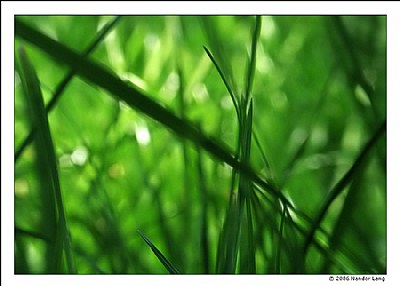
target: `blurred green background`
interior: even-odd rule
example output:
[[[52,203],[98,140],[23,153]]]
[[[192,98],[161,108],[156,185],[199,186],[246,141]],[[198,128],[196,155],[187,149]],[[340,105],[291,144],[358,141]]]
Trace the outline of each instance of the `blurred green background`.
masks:
[[[232,170],[193,144],[179,138],[163,126],[111,97],[105,91],[74,76],[48,117],[58,162],[58,169],[76,273],[144,273],[148,274],[169,273],[136,231],[143,232],[182,274],[217,273],[217,257],[232,184]],[[386,116],[386,16],[262,16],[252,93],[253,101],[253,134],[250,162],[256,172],[274,182],[298,210],[311,218],[316,216],[332,188],[353,164],[363,147]],[[101,63],[120,77],[145,91],[151,98],[200,127],[205,133],[217,138],[235,152],[239,138],[238,122],[233,103],[216,69],[203,47],[207,47],[225,72],[236,94],[243,95],[255,21],[254,16],[122,16],[88,58]],[[303,273],[346,273],[351,274],[386,273],[386,138],[368,155],[368,163],[352,177],[351,183],[331,205],[321,225],[326,233],[316,235],[320,248],[312,246],[304,263]],[[39,182],[34,145],[29,145],[15,161],[15,273],[44,273],[46,262],[45,250],[47,246],[41,223],[44,208],[39,195]],[[300,250],[305,236],[287,221],[282,229],[282,212],[261,199],[253,214],[254,234],[256,273],[297,273],[294,255]],[[114,16],[18,16],[20,20],[80,53],[88,47],[104,25],[113,20]],[[26,43],[27,52],[40,81],[44,99],[47,103],[69,70],[55,62],[38,49]],[[15,150],[19,148],[31,130],[18,72],[15,74]],[[16,36],[16,49],[22,41]],[[246,255],[242,248],[239,260]],[[306,230],[311,226],[300,222]]]

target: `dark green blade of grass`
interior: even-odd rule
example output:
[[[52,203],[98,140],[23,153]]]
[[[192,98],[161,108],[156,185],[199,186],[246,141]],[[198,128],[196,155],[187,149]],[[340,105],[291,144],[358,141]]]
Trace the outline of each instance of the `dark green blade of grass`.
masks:
[[[257,42],[258,42],[260,36],[261,26],[262,21],[261,16],[256,16],[256,22],[253,34],[251,46],[251,53],[246,78],[247,78],[246,82],[245,97],[245,105],[246,103],[246,106],[250,99],[251,90],[253,85],[256,63]]]
[[[359,204],[360,198],[361,186],[361,182],[362,176],[359,174],[363,173],[366,166],[364,163],[360,169],[355,176],[344,201],[342,209],[335,223],[331,234],[328,241],[328,246],[331,251],[335,252],[340,245],[340,239],[342,234],[346,232],[346,228],[352,225],[348,223],[351,223],[352,214]],[[321,268],[321,273],[329,273],[329,268],[332,262],[326,259],[323,264]],[[359,262],[358,265],[362,265]]]
[[[241,98],[239,108],[240,112],[239,117],[239,136],[241,161],[246,164],[250,164],[250,158],[253,120],[253,101],[251,95],[251,90],[253,85],[256,62],[256,53],[258,40],[260,35],[261,25],[261,16],[256,16],[255,26],[251,43],[251,51],[246,77],[246,84],[244,98]],[[239,181],[239,205],[240,217],[243,218],[243,223],[241,227],[240,264],[240,273],[256,273],[256,263],[252,213],[251,203],[252,197],[254,200],[252,185],[248,178],[241,174]],[[244,215],[242,216],[243,209],[246,209]]]
[[[239,272],[243,274],[256,274],[256,247],[255,243],[253,222],[252,207],[252,201],[250,198],[246,198],[245,203],[245,209],[243,217],[243,222],[241,226],[241,234],[240,257],[240,267]],[[250,186],[248,192],[252,191]]]
[[[283,174],[279,179],[279,184],[280,188],[283,188],[289,179],[297,162],[299,161],[304,154],[306,150],[306,148],[309,142],[311,134],[311,132],[308,132],[306,136],[302,142],[296,147],[296,149],[289,159],[287,165]]]
[[[234,196],[230,201],[228,205],[225,217],[224,222],[223,228],[219,239],[217,255],[217,268],[216,270],[218,274],[234,274],[236,269],[237,260],[237,256],[239,248],[239,241],[240,223],[241,217],[240,212],[240,208],[237,196]]]
[[[241,175],[239,182],[239,201],[240,207],[239,209],[243,223],[241,227],[240,264],[240,273],[256,273],[255,253],[255,249],[253,233],[253,226],[251,208],[251,199],[253,190],[251,182],[246,177]],[[246,101],[244,98],[241,102],[242,113],[247,115],[242,119],[241,130],[241,160],[248,164],[250,161],[251,145],[253,114],[253,102],[251,98],[248,113],[246,113]],[[247,211],[242,215],[244,208]]]
[[[316,231],[319,227],[330,206],[335,199],[340,195],[348,184],[352,181],[354,176],[359,169],[368,158],[371,151],[378,141],[384,134],[386,130],[386,119],[375,132],[368,142],[367,142],[362,150],[350,168],[331,190],[327,199],[322,207],[318,213],[305,239],[303,250],[304,256],[305,256],[310,246]]]
[[[162,201],[161,193],[162,185],[156,186],[152,185],[148,182],[147,186],[152,192],[155,208],[157,211],[158,221],[158,225],[160,229],[161,236],[162,236],[166,246],[166,250],[170,257],[181,270],[181,271],[185,271],[183,260],[183,255],[182,251],[184,248],[184,243],[182,243],[182,248],[179,249],[176,247],[177,243],[176,239],[167,218],[168,216]]]
[[[207,37],[210,49],[213,53],[215,57],[219,62],[219,67],[221,71],[221,74],[223,74],[227,84],[230,88],[232,90],[232,94],[237,94],[237,87],[234,80],[233,76],[232,67],[228,58],[229,54],[227,51],[229,50],[227,46],[224,42],[220,40],[221,36],[218,30],[214,27],[218,24],[214,21],[219,21],[214,17],[201,17],[201,23]]]
[[[256,144],[256,146],[259,151],[264,164],[266,169],[268,170],[268,175],[272,178],[274,178],[274,173],[271,167],[270,161],[267,157],[262,147],[258,136],[254,128],[253,130],[253,137]]]
[[[70,82],[75,74],[75,71],[70,71],[58,85],[55,90],[53,95],[46,107],[46,111],[49,112],[54,108],[57,103],[59,99]],[[83,53],[83,56],[88,56],[102,41],[105,37],[118,22],[121,18],[121,16],[117,16],[103,27],[94,40],[89,46]],[[35,131],[33,128],[28,135],[17,149],[14,159],[16,163],[26,148],[30,144],[31,144],[35,135]]]
[[[250,104],[248,110],[247,109],[246,104],[244,99],[242,99],[241,106],[242,114],[246,115],[241,118],[240,125],[240,138],[239,138],[241,143],[240,148],[241,161],[247,164],[249,164],[250,159],[251,143],[252,133],[253,111],[253,101],[254,100],[250,99]]]
[[[49,249],[47,257],[47,267],[46,271],[50,273],[63,273],[63,251],[65,251],[67,262],[68,272],[73,273],[74,269],[67,228],[57,168],[57,162],[53,143],[48,122],[47,114],[45,110],[43,98],[41,94],[39,81],[22,45],[18,50],[17,67],[21,80],[24,92],[29,108],[31,119],[39,135],[37,141],[36,148],[40,182],[41,183],[42,215],[42,222],[44,227],[47,231],[46,234],[50,239]]]
[[[363,192],[367,186],[366,185],[366,170],[368,167],[367,162],[363,162],[362,166],[358,170],[355,175],[352,183],[345,197],[342,209],[336,220],[331,234],[328,241],[328,247],[333,252],[342,247],[346,247],[344,244],[346,238],[342,236],[346,233],[356,233],[360,238],[357,248],[362,248],[367,250],[362,252],[362,257],[359,255],[355,255],[353,259],[357,260],[356,262],[357,266],[362,266],[359,271],[366,271],[368,268],[370,273],[386,273],[379,261],[379,259],[372,250],[375,247],[371,244],[369,236],[361,231],[355,230],[358,224],[356,211],[361,208],[364,209],[368,209],[368,202],[365,201],[365,195]],[[330,261],[326,260],[321,267],[321,273],[329,273],[329,269],[331,264]],[[367,231],[372,231],[369,227]],[[370,270],[375,269],[375,272]]]
[[[235,110],[238,117],[239,118],[240,117],[239,112],[238,102],[237,99],[234,94],[232,88],[228,82],[228,81],[221,68],[218,64],[216,60],[212,54],[208,49],[206,46],[203,47],[207,54],[210,59],[216,68],[218,73],[223,81],[225,86],[226,87],[234,105]]]
[[[132,85],[128,85],[114,74],[108,71],[103,67],[76,53],[62,44],[50,38],[19,20],[15,19],[15,26],[16,35],[31,43],[39,48],[55,59],[57,62],[65,64],[75,71],[82,77],[91,82],[107,90],[118,99],[123,101],[128,104],[131,108],[138,110],[172,130],[178,135],[187,139],[200,146],[205,150],[220,160],[226,163],[247,177],[258,185],[265,191],[280,199],[283,203],[294,209],[282,193],[277,190],[270,184],[257,175],[248,165],[243,163],[232,155],[228,148],[210,137],[205,135],[196,128],[190,122],[180,119],[173,113],[142,93]]]
[[[166,144],[161,152],[157,150],[154,150],[154,158],[157,158],[157,164],[152,166],[148,166],[145,164],[144,155],[140,148],[138,148],[135,154],[135,159],[142,167],[143,180],[143,184],[146,188],[150,190],[153,202],[155,207],[157,219],[158,219],[157,223],[162,237],[165,242],[166,247],[166,251],[170,257],[181,270],[184,271],[183,254],[181,250],[176,247],[176,239],[167,218],[168,214],[163,203],[162,195],[163,183],[158,183],[156,184],[152,183],[151,176],[154,172],[154,168],[163,160],[165,152],[171,147]],[[182,235],[178,233],[177,236]]]
[[[250,266],[252,271],[255,271],[254,263],[252,263],[252,252],[247,256],[249,238],[253,233],[248,231],[250,226],[246,224],[245,230],[241,233],[243,214],[247,197],[250,192],[250,181],[242,174],[240,174],[238,195],[234,199],[230,201],[224,223],[224,227],[221,235],[222,239],[220,247],[218,252],[219,256],[224,258],[218,260],[219,273],[235,273],[239,250],[240,250],[243,255],[241,256],[239,265],[240,267],[239,272],[248,272]],[[247,163],[249,162],[252,124],[252,104],[250,104],[249,114],[246,113],[246,108],[243,98],[239,107],[241,111],[239,119],[239,150],[241,161]],[[236,176],[233,169],[232,177]],[[246,223],[248,223],[248,222],[245,217]]]
[[[285,221],[286,211],[287,213],[287,209],[288,208],[284,207],[281,217],[281,220],[279,230],[279,235],[277,247],[277,251],[275,265],[275,272],[278,274],[282,273],[281,272],[281,259],[283,240],[283,233]]]
[[[252,191],[252,185],[248,178],[241,173],[239,180],[238,203],[229,207],[236,208],[232,211],[238,215],[237,220],[228,220],[229,216],[225,218],[232,224],[236,224],[236,228],[230,228],[233,230],[229,235],[232,239],[227,241],[226,248],[226,253],[231,256],[232,262],[229,260],[225,260],[227,265],[224,268],[233,273],[235,272],[237,256],[240,248],[240,254],[239,273],[256,273],[255,249],[253,233],[253,224],[252,220],[250,196]],[[237,101],[221,69],[209,51],[205,49],[208,55],[216,67],[230,94],[235,107],[239,122],[239,146],[238,151],[240,155],[240,160],[248,165],[250,161],[251,140],[252,134],[253,107],[250,95],[254,77],[256,58],[256,50],[261,28],[261,17],[257,16],[255,27],[252,39],[252,48],[246,78],[247,78],[244,97]],[[240,236],[240,245],[236,242]],[[232,178],[236,177],[233,169]],[[250,107],[246,106],[250,101]],[[245,208],[246,210],[245,214],[242,213]]]
[[[16,236],[27,236],[32,238],[39,239],[45,241],[49,243],[50,242],[49,238],[45,236],[45,234],[32,230],[28,230],[21,228],[17,226],[14,226],[14,232]]]
[[[152,250],[159,260],[169,272],[171,274],[179,274],[179,272],[167,259],[158,249],[142,232],[138,230],[139,235],[141,236],[146,243]]]
[[[227,253],[233,255],[232,259],[234,263],[229,263],[230,271],[235,272],[237,256],[240,249],[239,273],[256,273],[255,250],[253,232],[253,226],[251,210],[250,196],[252,191],[252,187],[251,183],[247,177],[240,174],[239,182],[238,201],[237,205],[233,205],[237,209],[233,211],[238,214],[237,220],[227,220],[232,224],[236,225],[233,232],[229,234],[233,242],[226,245],[227,249]],[[253,34],[252,47],[247,74],[246,90],[244,98],[240,98],[238,107],[233,94],[231,97],[236,108],[239,122],[239,148],[240,160],[246,164],[250,164],[250,158],[253,112],[253,107],[250,93],[254,77],[256,55],[256,47],[259,36],[261,24],[261,18],[257,16],[255,30]],[[218,66],[210,53],[206,49],[206,52],[219,70]],[[233,172],[231,177],[235,178],[235,172]],[[236,242],[240,237],[240,245]],[[225,76],[220,71],[221,77]],[[250,107],[246,106],[250,101]],[[242,213],[246,208],[246,213]],[[228,91],[231,89],[227,87]]]

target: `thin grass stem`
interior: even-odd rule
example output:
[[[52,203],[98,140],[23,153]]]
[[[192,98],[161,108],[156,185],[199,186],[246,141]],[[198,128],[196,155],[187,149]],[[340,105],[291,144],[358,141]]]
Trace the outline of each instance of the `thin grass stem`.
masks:
[[[218,73],[223,81],[225,86],[226,87],[231,98],[238,118],[240,117],[240,110],[238,105],[238,101],[234,94],[232,89],[227,80],[222,70],[218,64],[216,60],[212,54],[208,49],[206,46],[203,47],[207,54],[210,59],[216,68]]]
[[[150,239],[145,236],[142,232],[138,230],[139,235],[141,236],[146,243],[152,250],[153,252],[159,260],[169,272],[171,274],[179,274],[179,272],[168,260],[161,252],[150,240]]]

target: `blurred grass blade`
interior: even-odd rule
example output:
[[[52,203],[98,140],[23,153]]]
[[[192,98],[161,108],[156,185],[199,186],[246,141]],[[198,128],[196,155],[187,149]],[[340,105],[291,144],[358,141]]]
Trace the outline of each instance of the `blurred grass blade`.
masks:
[[[219,61],[219,66],[224,75],[225,78],[228,84],[231,88],[234,94],[238,93],[237,92],[237,88],[235,85],[235,81],[233,77],[234,75],[232,71],[232,67],[229,60],[230,53],[229,52],[229,46],[226,45],[225,42],[218,40],[223,37],[219,33],[218,29],[215,29],[216,22],[214,17],[205,16],[207,17],[201,17],[203,28],[207,37],[209,46],[214,55]]]
[[[368,158],[371,151],[381,137],[385,133],[386,129],[386,120],[384,120],[376,131],[370,139],[366,144],[358,156],[349,170],[345,174],[337,183],[329,193],[328,197],[324,204],[318,213],[311,227],[307,236],[306,235],[303,251],[304,255],[306,255],[307,251],[311,244],[314,236],[329,208],[332,203],[343,191],[348,184],[352,181],[354,176],[359,169],[365,163]]]
[[[257,43],[260,36],[261,27],[261,23],[262,21],[261,16],[256,16],[256,22],[251,45],[251,53],[248,67],[245,94],[245,102],[246,106],[249,101],[252,87],[253,84],[256,65],[256,61]]]
[[[239,181],[239,202],[240,220],[236,223],[240,223],[241,234],[240,257],[240,273],[255,273],[256,269],[255,264],[255,250],[253,234],[253,229],[251,209],[251,200],[253,191],[251,182],[246,177],[241,174]],[[252,131],[253,111],[253,102],[250,98],[250,105],[247,113],[246,110],[246,100],[242,98],[240,108],[241,108],[240,129],[240,150],[241,160],[247,164],[249,164],[250,160]]]
[[[75,74],[75,71],[70,71],[58,85],[55,90],[53,95],[46,107],[46,111],[49,112],[54,108],[57,102],[61,96],[63,92],[70,82]],[[90,54],[98,45],[118,22],[121,18],[121,16],[117,16],[104,26],[97,36],[89,46],[84,52],[83,55],[86,56]],[[23,141],[19,147],[18,147],[14,158],[15,162],[18,160],[28,145],[31,144],[33,139],[35,135],[35,129],[32,129],[27,137]]]
[[[243,215],[243,222],[241,228],[241,235],[240,258],[240,273],[247,274],[256,274],[256,258],[255,254],[256,252],[254,235],[252,214],[251,203],[252,200],[246,198],[245,205],[246,210]]]
[[[281,257],[283,245],[283,239],[284,241],[283,235],[285,220],[287,209],[285,206],[283,209],[281,220],[279,228],[279,236],[278,241],[276,258],[275,267],[275,273],[280,274],[281,272]]]
[[[265,166],[264,166],[266,170],[267,174],[267,179],[268,177],[271,182],[271,183],[275,183],[275,174],[273,169],[271,166],[270,160],[268,158],[261,145],[261,143],[259,139],[258,134],[255,130],[255,128],[253,128],[252,133],[254,140],[254,141],[256,144],[257,149],[258,149],[261,156],[261,158]]]
[[[363,178],[362,174],[367,166],[367,164],[363,164],[355,176],[344,201],[343,206],[334,224],[333,229],[329,238],[328,243],[328,247],[333,253],[337,250],[342,242],[340,237],[350,228],[355,227],[352,223],[354,211],[358,208],[362,201],[362,186],[361,182]],[[331,261],[326,258],[321,268],[321,273],[329,273],[329,269],[331,265]],[[357,263],[360,265],[362,263]]]
[[[311,132],[308,132],[306,136],[302,141],[296,148],[296,149],[293,154],[290,155],[287,165],[284,172],[283,173],[279,179],[279,184],[280,188],[283,188],[289,179],[294,169],[296,164],[301,158],[304,155],[305,151],[310,139]]]
[[[238,102],[237,99],[234,94],[232,89],[227,80],[227,79],[222,70],[215,59],[211,53],[206,46],[203,47],[207,54],[210,59],[216,68],[218,72],[218,73],[223,81],[225,86],[226,87],[234,105],[235,110],[238,117],[239,119],[240,115],[239,114],[240,110],[238,106]]]
[[[16,35],[35,45],[59,62],[65,64],[74,70],[82,77],[98,86],[107,90],[119,100],[123,101],[131,107],[144,113],[173,131],[178,135],[191,141],[195,144],[199,145],[205,150],[220,160],[226,163],[237,170],[260,186],[263,190],[269,192],[284,203],[294,209],[282,193],[278,191],[269,183],[257,175],[252,168],[238,160],[229,150],[226,146],[216,140],[205,135],[189,122],[181,119],[152,99],[144,94],[132,85],[130,85],[119,79],[116,75],[99,65],[76,53],[64,45],[53,40],[18,19],[15,19],[15,29]]]
[[[239,245],[240,221],[241,220],[240,213],[240,208],[237,196],[234,196],[228,205],[225,217],[224,222],[223,228],[219,239],[217,255],[217,274],[234,274],[236,270],[237,259],[237,255],[239,250]]]
[[[146,243],[152,250],[159,260],[169,272],[171,274],[179,274],[179,272],[167,259],[158,249],[142,232],[138,230],[139,235],[141,236]]]
[[[197,152],[198,156],[197,160],[198,178],[199,182],[200,198],[201,202],[200,217],[200,225],[199,236],[200,244],[200,254],[202,265],[203,273],[208,274],[210,270],[209,264],[209,247],[208,236],[209,231],[208,208],[208,199],[207,184],[206,180],[203,160],[203,156],[200,148],[197,148]]]
[[[48,242],[50,242],[49,238],[47,237],[42,233],[36,231],[28,230],[22,228],[15,225],[14,226],[14,230],[15,236],[28,236],[33,238],[42,240]]]
[[[42,207],[42,224],[45,231],[45,236],[50,238],[46,260],[48,273],[63,273],[63,249],[65,252],[67,260],[68,272],[73,272],[74,270],[65,217],[59,180],[57,169],[56,157],[42,95],[41,96],[40,84],[33,67],[28,58],[22,45],[18,50],[17,67],[21,80],[25,97],[29,107],[29,111],[32,122],[38,133],[38,137],[36,142],[37,162],[41,187],[40,187]]]

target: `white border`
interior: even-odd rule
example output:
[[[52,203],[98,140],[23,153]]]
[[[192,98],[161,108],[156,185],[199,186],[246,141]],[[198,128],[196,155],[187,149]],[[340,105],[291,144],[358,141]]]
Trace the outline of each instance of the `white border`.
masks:
[[[342,2],[330,1],[76,1],[72,3],[71,1],[1,1],[6,3],[2,4],[9,12],[17,14],[104,14],[111,15],[118,14],[122,15],[127,14],[149,14],[154,15],[177,14],[205,14],[209,15],[232,14],[245,14],[249,15],[262,14],[283,14],[287,15],[296,14],[386,14],[392,11],[395,4],[382,1],[371,1],[367,2],[351,1]]]
[[[331,284],[326,275],[294,275],[290,276],[266,275],[239,276],[201,275],[197,276],[189,275],[179,276],[155,275],[107,275],[103,276],[93,275],[66,275],[62,276],[46,275],[14,275],[14,237],[13,232],[14,221],[13,206],[14,130],[13,126],[14,118],[14,60],[12,56],[14,39],[14,14],[186,14],[343,14],[388,14],[388,76],[387,112],[388,128],[387,158],[388,166],[387,172],[388,192],[387,198],[388,208],[388,251],[387,256],[388,260],[386,285],[399,285],[400,254],[397,246],[400,236],[399,228],[400,222],[399,208],[400,198],[399,170],[400,158],[399,154],[400,122],[399,118],[400,78],[399,66],[400,40],[399,34],[400,24],[399,3],[393,2],[302,2],[298,1],[282,2],[179,2],[111,2],[91,2],[87,1],[71,2],[42,1],[34,2],[21,2],[1,1],[1,8],[1,171],[1,281],[6,285],[69,285],[77,282],[81,285],[109,285],[115,283],[119,285],[131,285],[137,281],[146,285],[203,285],[208,282],[223,285],[248,285],[266,283],[270,285],[291,285],[289,284],[326,285]],[[356,282],[364,284],[374,284],[378,282]],[[350,282],[341,282],[355,284]]]

